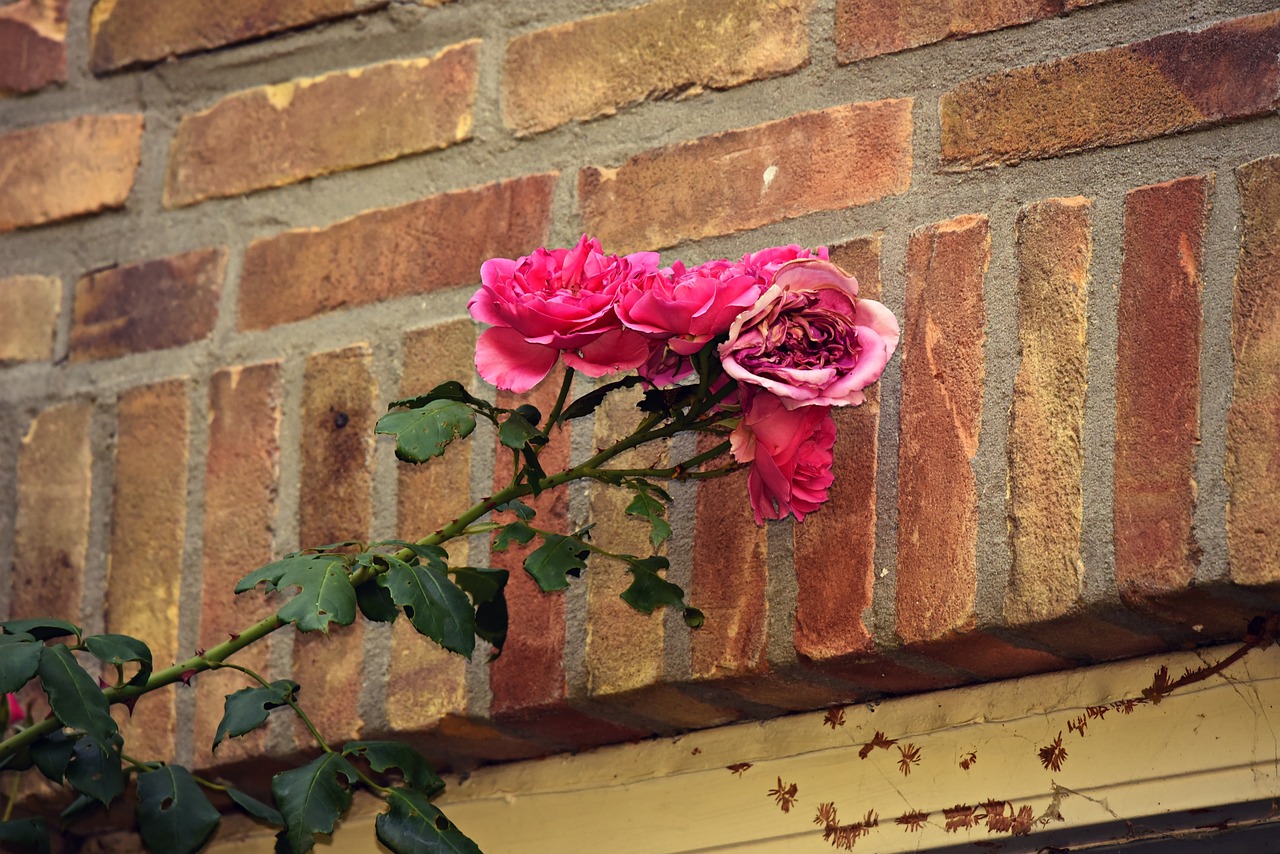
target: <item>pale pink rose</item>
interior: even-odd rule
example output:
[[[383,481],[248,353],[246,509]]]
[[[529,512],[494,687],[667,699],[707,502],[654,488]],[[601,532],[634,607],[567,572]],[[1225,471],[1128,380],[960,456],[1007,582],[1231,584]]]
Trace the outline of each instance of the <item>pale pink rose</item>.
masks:
[[[9,714],[9,723],[12,725],[22,722],[26,716],[24,710],[15,694],[10,693],[6,695]]]
[[[650,357],[650,343],[643,335],[624,328],[613,309],[619,289],[631,279],[657,274],[658,253],[638,253],[623,257],[604,254],[598,241],[584,235],[573,249],[537,249],[533,254],[513,260],[499,258],[486,261],[481,269],[482,286],[467,304],[473,318],[491,325],[478,339],[475,363],[481,376],[493,385],[519,393],[526,392],[547,376],[562,352],[567,365],[593,377],[638,367]]]
[[[785,407],[858,405],[865,399],[862,390],[880,377],[899,340],[899,326],[893,314],[877,301],[857,298],[857,281],[831,262],[811,258],[791,261],[780,266],[773,282],[752,308],[740,315],[731,326],[727,342],[718,348],[725,372],[739,381],[761,388],[781,398]]]
[[[758,392],[748,396],[741,420],[730,437],[732,455],[737,461],[751,464],[748,476],[748,491],[756,522],[763,525],[765,519],[781,519],[792,513],[799,522],[826,501],[834,478],[832,467],[836,427],[828,406],[810,406],[788,409],[782,400],[771,394]]]

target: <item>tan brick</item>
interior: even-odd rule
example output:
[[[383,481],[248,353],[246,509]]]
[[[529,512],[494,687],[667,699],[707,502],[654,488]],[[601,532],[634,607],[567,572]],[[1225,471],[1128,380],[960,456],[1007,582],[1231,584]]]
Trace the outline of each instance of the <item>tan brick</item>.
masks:
[[[943,165],[964,168],[1048,157],[1101,146],[1120,145],[1241,118],[1270,113],[1280,97],[1280,69],[1274,59],[1280,50],[1280,10],[1227,21],[1197,32],[1177,32],[1109,50],[1081,54],[1038,65],[1012,69],[962,83],[942,96],[940,107],[942,121],[941,154]]]
[[[814,212],[849,208],[906,192],[910,183],[912,148],[911,99],[899,99],[839,106],[637,154],[618,168],[586,167],[578,175],[578,192],[586,229],[614,251],[666,247],[685,239],[696,239],[740,231]]]
[[[90,66],[96,74],[236,43],[278,32],[386,6],[389,0],[223,0],[215,8],[202,0],[97,0],[93,7],[90,25]]]
[[[280,471],[281,365],[277,362],[223,369],[213,375],[209,391],[210,419],[205,479],[200,647],[209,648],[228,639],[230,635],[272,614],[277,606],[257,590],[234,596],[230,593],[242,576],[272,559]],[[222,742],[216,755],[211,753],[212,742],[223,713],[224,696],[237,689],[257,685],[241,673],[225,671],[201,677],[196,683],[195,734],[196,765],[202,767],[252,759],[266,750],[265,729]],[[269,678],[267,644],[257,643],[236,654],[234,662]]]
[[[1022,357],[1015,381],[1007,433],[1009,525],[1013,564],[1005,602],[1005,618],[1012,624],[1038,622],[1060,616],[1073,608],[1081,594],[1084,570],[1080,550],[1083,498],[1082,480],[1083,456],[1081,437],[1087,382],[1087,287],[1092,250],[1089,199],[1078,198],[1045,200],[1022,208],[1017,221],[1018,275],[1018,333]]]
[[[44,410],[33,421],[22,441],[18,462],[18,487],[14,542],[14,561],[9,616],[15,618],[50,615],[79,623],[89,531],[92,457],[90,435],[93,407],[88,403],[67,403]]]
[[[545,243],[550,221],[551,196],[557,176],[551,172],[433,196],[400,206],[369,211],[325,228],[295,230],[253,242],[246,251],[240,285],[239,327],[242,331],[262,329],[343,308],[477,282],[481,263],[493,257],[518,257]]]
[[[476,89],[478,39],[444,49],[432,57],[396,61],[263,87],[229,95],[207,110],[183,117],[171,146],[163,201],[167,207],[180,207],[211,198],[233,196],[449,146],[470,138]]]
[[[369,537],[372,518],[371,494],[377,386],[372,374],[372,355],[368,345],[360,344],[343,349],[315,354],[307,358],[303,384],[299,529],[300,546],[309,547]],[[306,691],[308,713],[325,738],[341,742],[357,737],[363,724],[358,708],[364,672],[362,619],[351,626],[334,628],[329,638],[320,633],[298,634],[294,647],[293,677]],[[299,743],[310,744],[310,735],[298,727]]]
[[[81,116],[67,121],[26,128],[0,136],[0,163],[21,163],[23,168],[0,171],[0,233],[124,206],[133,185],[140,158],[143,116],[130,114]]]
[[[922,228],[912,233],[908,247],[904,336],[900,350],[903,368],[898,485],[898,531],[896,625],[898,635],[909,644],[937,639],[972,627],[976,594],[977,494],[972,462],[977,454],[985,373],[985,316],[983,284],[990,257],[990,230],[986,216],[968,215]]]
[[[1233,397],[1228,418],[1226,476],[1229,489],[1227,528],[1232,578],[1239,583],[1275,585],[1280,579],[1280,406],[1280,261],[1275,248],[1280,244],[1280,156],[1272,156],[1243,165],[1236,171],[1243,211],[1239,258],[1236,268],[1232,325],[1232,345],[1235,362]]]
[[[73,362],[113,358],[129,354],[176,347],[207,338],[213,330],[227,261],[227,250],[223,248],[206,248],[166,258],[98,271],[81,278],[76,285],[70,341],[70,357]]]
[[[839,62],[847,63],[874,56],[897,52],[955,37],[987,32],[1052,16],[1059,13],[1062,0],[984,0],[976,3],[963,0],[839,0],[836,9],[836,40]]]
[[[62,285],[58,278],[38,276],[15,276],[0,279],[0,317],[5,318],[0,328],[0,363],[49,360],[53,357],[54,335],[61,303]]]
[[[106,632],[136,636],[147,643],[159,668],[178,660],[179,607],[186,521],[189,416],[186,380],[178,379],[129,390],[120,396],[115,461],[115,482],[105,610]],[[128,719],[117,716],[130,753],[140,757],[170,757],[174,747],[174,687],[168,687],[141,699]]]
[[[503,72],[503,107],[506,126],[521,133],[538,133],[572,120],[590,120],[644,100],[695,94],[705,89],[725,89],[794,71],[808,63],[807,23],[813,0],[658,0],[639,6],[571,22],[519,36],[508,43]]]
[[[67,76],[66,41],[68,0],[19,0],[0,8],[0,97],[9,93],[31,93],[55,83],[65,83]]]

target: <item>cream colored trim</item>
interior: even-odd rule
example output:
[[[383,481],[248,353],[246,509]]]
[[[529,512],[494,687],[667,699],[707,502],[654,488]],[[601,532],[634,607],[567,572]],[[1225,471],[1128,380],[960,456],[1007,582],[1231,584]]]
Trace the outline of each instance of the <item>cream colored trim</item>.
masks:
[[[1088,836],[1086,828],[1189,810],[1204,810],[1280,796],[1280,708],[1280,652],[1256,650],[1225,673],[1125,715],[1113,710],[1090,722],[1083,736],[1068,731],[1068,722],[1092,706],[1139,695],[1161,663],[1174,675],[1223,657],[1233,649],[1222,647],[885,701],[877,706],[848,706],[842,726],[825,725],[822,712],[696,732],[685,736],[481,769],[461,782],[454,778],[438,805],[488,852],[607,852],[611,854],[710,851],[797,852],[831,850],[814,818],[819,802],[834,802],[841,822],[857,822],[874,809],[880,821],[858,844],[862,851],[897,852],[976,842],[1005,842],[1007,850],[1035,850],[1035,836],[1017,840],[980,826],[952,833],[944,830],[943,809],[995,799],[1030,806],[1047,831]],[[368,805],[340,828],[334,850],[353,853],[377,850]],[[878,731],[920,749],[920,760],[904,777],[898,745],[859,759],[859,748]],[[1068,755],[1059,773],[1044,769],[1037,753],[1060,733]],[[271,852],[270,836],[253,840],[225,838],[211,851]],[[797,804],[785,814],[768,794],[778,780],[797,786]],[[894,823],[895,816],[925,810],[930,818],[917,833]],[[971,751],[978,757],[967,771],[958,764]],[[737,763],[752,763],[738,775],[726,768]],[[1223,814],[1206,813],[1205,825],[1223,820]]]

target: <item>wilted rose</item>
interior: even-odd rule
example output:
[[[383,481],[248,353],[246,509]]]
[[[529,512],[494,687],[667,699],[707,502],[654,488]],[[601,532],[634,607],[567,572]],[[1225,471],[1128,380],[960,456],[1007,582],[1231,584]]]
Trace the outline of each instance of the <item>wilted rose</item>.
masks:
[[[748,397],[741,420],[730,437],[732,455],[737,461],[751,464],[748,477],[748,492],[757,524],[763,524],[765,519],[781,519],[792,513],[799,522],[826,501],[834,479],[832,468],[836,427],[828,406],[809,406],[787,409],[782,400],[769,393],[757,392]]]

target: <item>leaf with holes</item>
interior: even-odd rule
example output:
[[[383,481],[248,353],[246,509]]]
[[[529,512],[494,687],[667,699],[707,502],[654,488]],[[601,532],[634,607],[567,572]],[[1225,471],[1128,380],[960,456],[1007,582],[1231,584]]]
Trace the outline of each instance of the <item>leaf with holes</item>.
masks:
[[[90,735],[84,735],[75,742],[70,762],[66,766],[65,778],[67,783],[82,794],[89,796],[107,806],[124,790],[125,780],[121,764],[121,752],[122,740],[116,735],[104,743]]]
[[[93,679],[79,664],[66,646],[60,644],[42,649],[38,673],[55,715],[63,724],[83,731],[103,742],[109,742],[118,730],[110,715],[108,701]]]
[[[389,807],[387,811],[377,816],[375,823],[376,834],[379,841],[398,854],[481,854],[480,849],[455,825],[421,793],[411,789],[395,788],[390,791],[386,798]]]
[[[451,581],[445,571],[435,566],[411,565],[394,560],[385,577],[394,601],[404,609],[411,622],[420,633],[431,638],[446,649],[469,657],[475,649],[475,617],[470,601],[465,593]]]
[[[314,835],[331,833],[340,817],[349,809],[352,799],[351,785],[359,781],[358,773],[348,760],[336,753],[324,753],[305,766],[276,774],[272,782],[272,793],[285,821],[287,839],[294,854],[303,854],[314,846]]]
[[[531,507],[519,499],[515,499],[498,505],[494,509],[498,512],[510,512],[514,514],[522,521],[528,521],[535,517],[536,511]]]
[[[401,460],[412,463],[420,463],[444,453],[447,446],[456,439],[465,438],[474,430],[476,422],[474,411],[465,404],[449,400],[438,399],[427,402],[420,408],[390,413],[381,417],[375,428],[375,433],[396,435],[396,456]]]
[[[634,498],[624,511],[628,515],[639,517],[647,520],[651,525],[650,540],[652,545],[655,550],[659,548],[663,542],[671,536],[672,530],[670,524],[665,520],[666,507],[662,502],[646,491],[637,491]]]
[[[467,592],[475,608],[475,634],[495,647],[491,660],[498,657],[507,637],[509,617],[504,591],[510,574],[505,570],[460,567],[449,570],[457,585]]]
[[[39,854],[47,854],[50,850],[50,842],[47,824],[43,818],[36,817],[2,821],[0,825],[0,848],[11,850],[33,851]]]
[[[519,413],[513,412],[499,425],[498,432],[499,441],[503,446],[517,450],[522,449],[531,443],[538,444],[540,439],[545,444],[545,439],[533,424]]]
[[[535,535],[534,530],[521,521],[517,521],[508,524],[499,530],[492,546],[493,551],[506,551],[513,541],[523,545],[531,541]]]
[[[220,819],[220,813],[214,808],[186,768],[179,765],[168,765],[156,770],[139,774],[137,784],[137,815],[142,836],[150,851],[177,854],[189,854],[200,849],[216,828]]]
[[[343,559],[331,555],[304,562],[300,561],[291,565],[276,583],[279,588],[297,586],[301,591],[277,612],[280,619],[294,624],[301,632],[318,631],[328,634],[330,624],[349,625],[354,621],[356,613],[356,595]]]
[[[561,535],[546,535],[542,546],[530,553],[524,562],[524,568],[535,580],[544,592],[566,589],[569,585],[567,576],[572,575],[576,578],[586,567],[585,560],[590,550],[586,544],[573,536]]]
[[[657,607],[667,606],[685,609],[684,592],[679,586],[661,577],[658,573],[669,568],[667,559],[655,556],[650,558],[628,560],[628,567],[633,576],[633,580],[629,587],[620,594],[622,599],[633,608],[645,614],[651,614]]]
[[[19,638],[19,640],[0,644],[0,694],[14,693],[23,687],[35,676],[44,646],[30,635],[25,633],[17,635],[0,635],[3,638]]]
[[[358,607],[361,613],[370,621],[387,623],[394,622],[399,613],[385,584],[384,577],[380,575],[375,579],[361,585],[355,589]]]
[[[345,756],[362,756],[376,772],[384,772],[392,768],[399,770],[405,783],[428,797],[436,795],[445,788],[445,784],[424,757],[408,745],[393,741],[358,741],[347,743],[341,751]]]
[[[286,706],[300,688],[299,684],[290,680],[278,680],[271,683],[270,687],[255,687],[245,688],[226,696],[223,717],[216,731],[211,751],[215,752],[225,737],[243,736],[265,723],[273,709]]]

